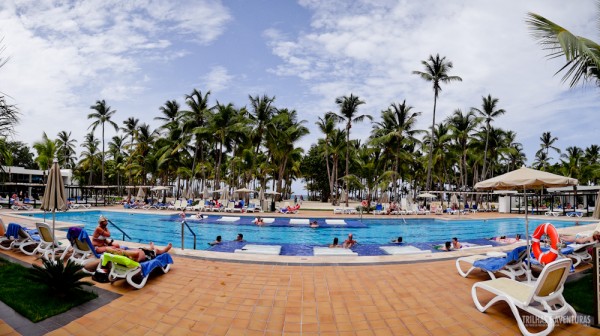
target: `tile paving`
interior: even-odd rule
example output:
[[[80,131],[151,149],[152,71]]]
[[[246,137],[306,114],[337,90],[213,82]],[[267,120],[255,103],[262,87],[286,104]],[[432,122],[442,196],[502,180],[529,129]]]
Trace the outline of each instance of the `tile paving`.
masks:
[[[473,304],[470,293],[471,286],[474,282],[488,279],[484,273],[477,273],[466,279],[459,276],[452,260],[370,265],[339,265],[322,266],[293,264],[230,262],[174,255],[175,263],[169,273],[164,275],[153,275],[143,289],[135,290],[123,281],[112,284],[95,284],[100,288],[122,295],[121,296],[49,333],[48,335],[302,335],[513,335],[521,334],[507,305],[501,303],[489,309],[487,313],[480,313]],[[576,325],[557,325],[553,335],[600,335],[599,329]],[[19,334],[0,315],[0,336]],[[28,263],[36,262],[34,258],[15,253],[0,252]]]

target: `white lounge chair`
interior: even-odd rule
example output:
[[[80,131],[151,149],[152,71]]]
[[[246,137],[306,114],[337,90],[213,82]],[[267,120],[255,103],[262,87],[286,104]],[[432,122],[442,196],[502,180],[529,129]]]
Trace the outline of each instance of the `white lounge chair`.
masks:
[[[50,227],[47,223],[36,222],[36,227],[38,231],[40,238],[40,243],[38,244],[33,252],[35,254],[41,254],[44,259],[54,260],[57,254],[62,254],[69,246],[68,240],[63,241],[59,241],[53,236],[52,231]]]
[[[516,248],[508,254],[501,252],[490,252],[485,255],[472,255],[458,258],[455,263],[458,273],[465,278],[473,271],[479,269],[488,273],[491,279],[496,279],[495,273],[500,273],[505,275],[514,280],[518,277],[522,276],[526,274],[526,269],[524,268],[523,261],[527,254],[527,250],[525,246]],[[467,271],[463,271],[461,267],[461,262],[471,266]]]
[[[132,286],[137,289],[140,289],[144,287],[150,274],[154,269],[158,268],[164,273],[168,273],[173,262],[172,258],[169,253],[165,253],[158,255],[155,259],[139,263],[130,259],[125,256],[115,255],[108,253],[103,253],[100,265],[105,266],[110,262],[111,266],[108,280],[112,283],[120,279],[125,279]]]
[[[474,303],[479,311],[484,312],[491,306],[498,302],[504,301],[508,304],[517,322],[519,328],[523,335],[548,335],[555,328],[555,319],[563,318],[562,322],[575,321],[576,311],[564,299],[562,294],[564,283],[568,275],[571,264],[570,259],[560,259],[545,266],[536,282],[530,284],[506,278],[501,278],[475,283],[471,291]],[[537,333],[532,333],[527,329],[520,313],[519,308],[539,318],[535,321],[548,324],[545,330]],[[486,291],[495,295],[486,305],[482,305],[477,295],[477,289]],[[570,315],[571,319],[563,319]]]
[[[574,265],[572,266],[576,267],[583,262],[587,262],[592,260],[592,256],[588,252],[588,248],[596,244],[595,241],[591,243],[579,244],[571,244],[566,246],[573,248],[573,253],[565,255],[567,257],[573,259]]]

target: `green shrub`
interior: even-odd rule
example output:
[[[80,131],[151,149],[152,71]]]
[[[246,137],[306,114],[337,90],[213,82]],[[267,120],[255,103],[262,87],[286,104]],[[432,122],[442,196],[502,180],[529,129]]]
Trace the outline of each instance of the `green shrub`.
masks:
[[[81,280],[88,275],[81,271],[83,267],[69,260],[65,265],[63,262],[55,262],[47,259],[43,259],[43,266],[33,265],[33,267],[30,271],[28,278],[33,281],[44,285],[54,294],[58,296],[64,296],[72,292],[77,289],[81,289],[85,285],[90,286],[94,284]]]

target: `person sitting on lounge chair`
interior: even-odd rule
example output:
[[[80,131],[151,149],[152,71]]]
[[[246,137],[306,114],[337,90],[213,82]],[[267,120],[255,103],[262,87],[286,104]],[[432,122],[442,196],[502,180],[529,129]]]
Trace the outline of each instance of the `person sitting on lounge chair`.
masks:
[[[600,232],[598,231],[594,231],[592,235],[586,237],[582,235],[578,234],[574,235],[568,234],[562,234],[558,237],[564,242],[573,242],[579,244],[592,243],[596,242],[600,242]]]
[[[170,243],[165,247],[161,249],[155,247],[151,241],[148,248],[130,249],[126,250],[118,248],[110,247],[106,247],[106,252],[116,255],[121,255],[138,262],[141,262],[154,259],[159,255],[166,253],[172,248],[172,243]]]
[[[98,221],[98,226],[95,230],[92,237],[92,243],[95,248],[97,253],[104,253],[108,247],[119,248],[120,246],[116,243],[114,243],[114,240],[109,240],[111,235],[108,229],[108,221],[102,214]]]
[[[358,243],[357,242],[356,240],[353,240],[353,235],[350,233],[348,236],[348,237],[344,242],[342,246],[344,248],[351,248]]]

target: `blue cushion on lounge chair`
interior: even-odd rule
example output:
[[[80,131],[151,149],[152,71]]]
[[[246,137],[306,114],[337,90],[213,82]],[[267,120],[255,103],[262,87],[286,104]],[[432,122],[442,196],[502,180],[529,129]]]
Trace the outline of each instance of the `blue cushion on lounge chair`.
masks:
[[[7,228],[6,234],[5,234],[7,238],[13,237],[18,238],[19,236],[19,232],[21,229],[27,232],[31,237],[34,241],[40,241],[40,237],[39,237],[37,229],[35,230],[31,230],[21,226],[21,225],[14,223],[9,223],[8,227]]]
[[[80,236],[82,230],[81,227],[70,227],[68,230],[66,238],[72,243],[74,242],[74,240]]]
[[[514,249],[506,255],[508,257],[492,257],[475,261],[473,264],[474,267],[477,267],[487,271],[496,272],[500,270],[510,262],[518,260],[521,253],[526,250],[527,246],[521,246]]]
[[[142,262],[141,265],[142,273],[143,277],[147,277],[154,268],[160,267],[164,267],[169,264],[173,264],[173,260],[170,254],[168,253],[164,253],[159,255],[154,259],[149,261]]]
[[[101,255],[97,253],[95,248],[90,239],[89,236],[85,230],[81,230],[81,232],[78,238],[80,241],[85,242],[89,245],[91,250],[95,256],[95,257],[100,259],[101,257]]]

